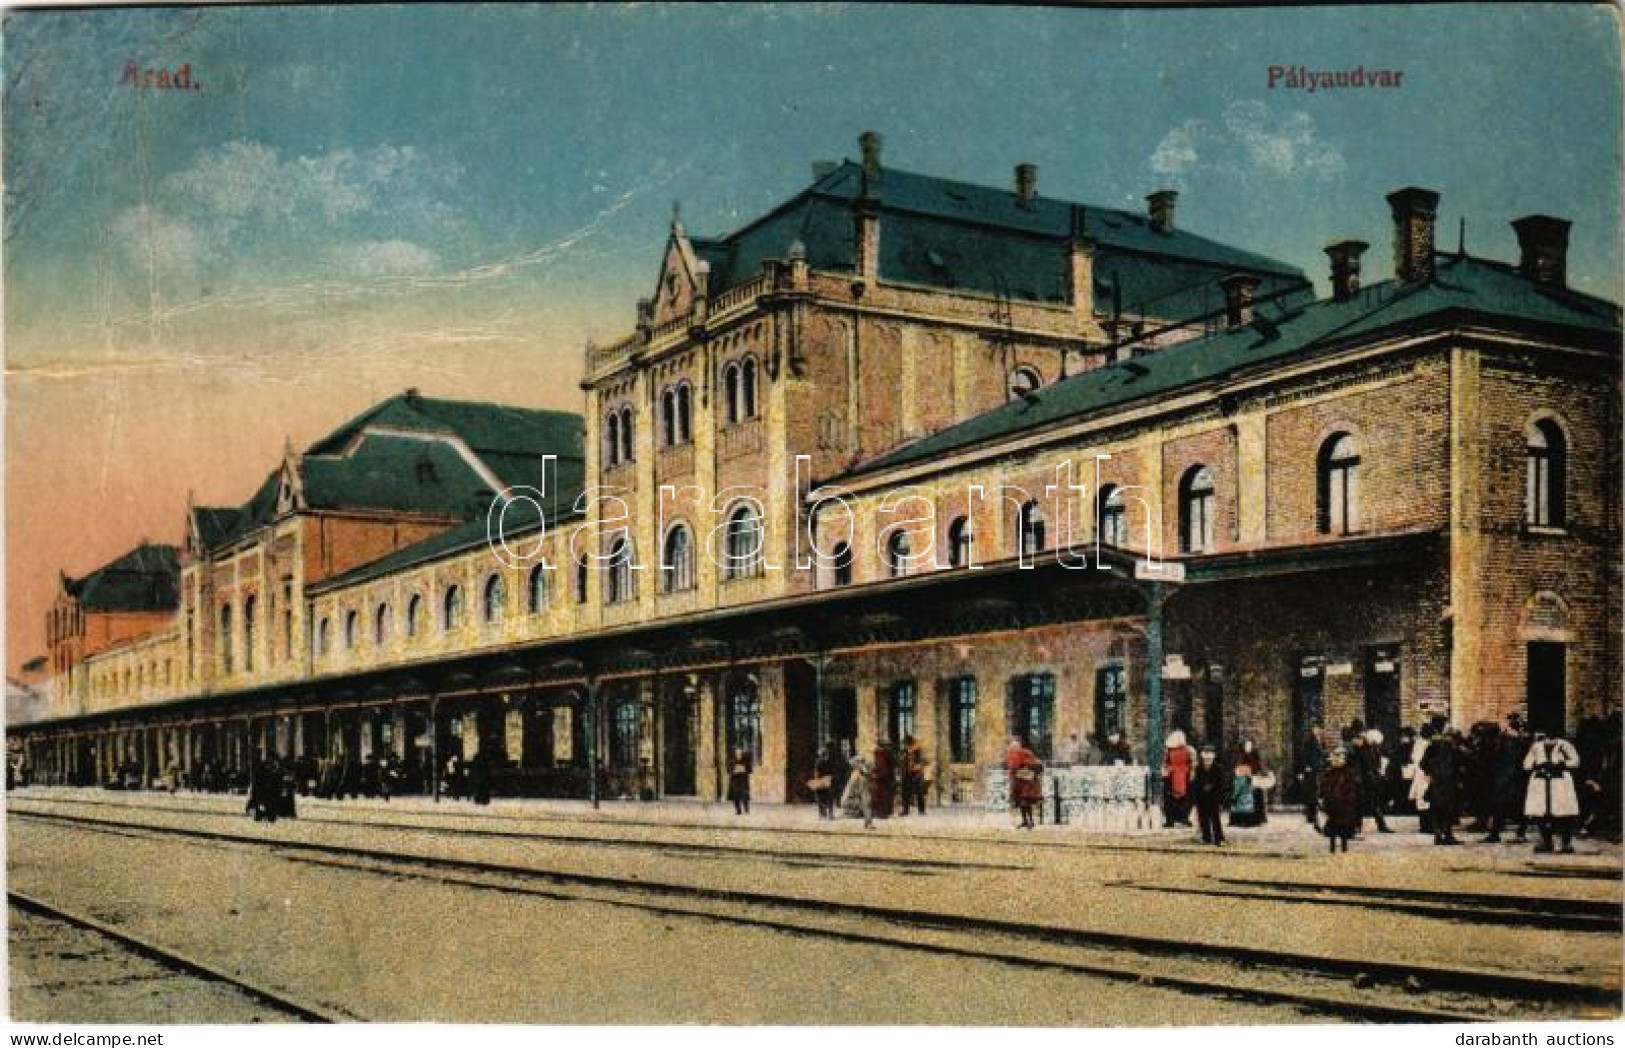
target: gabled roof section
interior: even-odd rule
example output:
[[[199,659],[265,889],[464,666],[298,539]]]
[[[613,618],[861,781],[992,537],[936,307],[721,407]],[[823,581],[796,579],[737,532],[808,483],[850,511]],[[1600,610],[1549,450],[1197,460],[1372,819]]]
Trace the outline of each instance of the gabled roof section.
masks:
[[[845,475],[852,477],[927,460],[1055,424],[1121,409],[1128,405],[1220,381],[1242,371],[1331,350],[1350,343],[1446,323],[1478,323],[1517,330],[1531,329],[1595,336],[1617,348],[1622,316],[1617,305],[1579,292],[1535,283],[1506,264],[1463,256],[1439,256],[1433,281],[1413,286],[1386,281],[1360,291],[1346,302],[1324,299],[1299,307],[1277,301],[1260,306],[1255,324],[1185,342],[1166,349],[1085,372],[1040,391],[1034,403],[1017,400],[871,460]]]
[[[192,506],[193,528],[204,548],[213,548],[232,531],[241,510],[231,507],[210,507]]]
[[[1261,276],[1260,296],[1300,287],[1308,295],[1308,283],[1300,269],[1271,258],[1182,230],[1158,232],[1145,215],[1038,196],[1023,204],[1012,191],[886,168],[867,183],[881,214],[879,277],[898,283],[975,292],[1037,302],[1066,302],[1070,246],[1079,232],[1095,246],[1096,311],[1102,311],[1115,300],[1125,314],[1181,319],[1212,311],[1217,278],[1237,271]],[[696,253],[711,264],[710,290],[714,295],[758,275],[765,259],[786,257],[791,242],[801,241],[812,269],[851,272],[856,265],[852,205],[865,191],[862,167],[848,160],[791,199],[728,237],[692,240]],[[1203,289],[1194,299],[1177,294],[1194,286]]]
[[[395,513],[465,520],[483,516],[493,494],[502,488],[524,486],[547,492],[550,511],[571,506],[584,486],[584,421],[576,414],[425,397],[410,391],[378,403],[290,459],[295,465],[305,507],[314,510]],[[200,534],[211,549],[236,541],[278,518],[277,496],[285,466],[271,473],[249,501],[237,509],[194,510]],[[547,456],[557,457],[551,472],[547,467]]]
[[[582,458],[585,425],[578,414],[505,406],[492,403],[428,398],[409,390],[375,405],[305,450],[306,456],[338,454],[364,427],[375,426],[433,434],[455,434],[476,452],[493,452]]]
[[[144,543],[128,553],[80,578],[66,580],[66,588],[85,611],[140,612],[173,610],[178,603],[179,553],[175,546]]]

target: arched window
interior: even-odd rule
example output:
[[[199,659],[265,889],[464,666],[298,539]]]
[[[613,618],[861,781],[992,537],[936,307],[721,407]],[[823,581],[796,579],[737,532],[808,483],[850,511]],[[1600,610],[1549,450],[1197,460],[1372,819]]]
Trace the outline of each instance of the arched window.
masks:
[[[606,603],[615,604],[632,598],[631,551],[625,539],[616,539],[610,550],[610,559],[606,581]]]
[[[681,592],[693,588],[695,582],[693,548],[690,533],[686,526],[680,523],[670,528],[663,545],[662,574],[663,591],[667,593]]]
[[[345,650],[353,650],[356,642],[358,614],[354,609],[345,613],[343,633],[343,641]]]
[[[233,672],[232,620],[232,607],[228,604],[221,608],[219,626],[219,647],[222,672],[226,674]]]
[[[575,581],[575,596],[578,604],[585,604],[588,600],[588,568],[585,560],[578,560],[576,564]]]
[[[677,431],[677,399],[676,390],[668,386],[661,394],[661,435],[663,447],[674,447],[679,441]]]
[[[254,668],[255,632],[257,601],[256,596],[250,595],[244,601],[243,627],[244,631],[244,667],[247,672],[252,672]]]
[[[1317,530],[1323,534],[1348,535],[1358,530],[1358,468],[1360,461],[1352,435],[1345,433],[1337,433],[1328,438],[1323,444],[1317,457]]]
[[[970,566],[974,539],[972,526],[968,518],[963,515],[952,520],[948,530],[949,566],[954,569]]]
[[[405,633],[407,637],[415,637],[418,633],[421,614],[421,596],[414,594],[408,599],[405,621]]]
[[[1211,550],[1214,543],[1215,488],[1211,472],[1207,467],[1199,465],[1189,469],[1181,479],[1179,491],[1180,549],[1186,553],[1199,553]]]
[[[1102,486],[1097,497],[1097,537],[1100,545],[1121,548],[1128,546],[1126,509],[1118,487],[1110,484]]]
[[[725,553],[724,576],[730,579],[755,575],[760,573],[762,565],[763,543],[762,519],[754,504],[747,503],[733,511],[728,520],[725,535]]]
[[[487,579],[483,589],[482,610],[483,621],[487,624],[493,624],[502,621],[505,589],[501,575],[493,572]]]
[[[380,603],[375,610],[374,621],[374,645],[381,647],[389,641],[390,611],[388,603]]]
[[[727,423],[736,423],[741,419],[740,404],[740,369],[737,363],[730,363],[724,367],[723,375],[725,419]]]
[[[631,462],[634,457],[633,451],[634,445],[633,414],[630,406],[626,406],[621,409],[620,416],[620,429],[621,451],[620,460],[624,462]]]
[[[316,654],[325,655],[330,651],[330,620],[326,617],[322,617],[318,623],[316,635]]]
[[[842,542],[837,545],[833,552],[833,584],[838,587],[850,585],[852,581],[853,554],[849,543]]]
[[[677,440],[679,444],[688,444],[691,439],[691,387],[686,381],[677,386],[676,394]]]
[[[1036,500],[1023,504],[1018,515],[1019,554],[1024,558],[1029,558],[1046,549],[1046,522],[1042,507]]]
[[[442,629],[449,632],[459,627],[461,622],[463,605],[463,595],[460,587],[454,584],[447,587],[443,600],[443,608]]]
[[[894,579],[907,575],[910,569],[911,543],[908,533],[902,530],[896,530],[888,539],[886,549],[886,564],[888,575]]]
[[[542,564],[538,564],[530,570],[527,585],[527,607],[528,613],[533,615],[538,614],[544,610],[548,601],[546,568]]]
[[[1009,399],[1018,399],[1024,394],[1036,393],[1042,386],[1042,379],[1040,373],[1033,367],[1026,365],[1021,365],[1012,370],[1009,379]]]
[[[606,465],[613,466],[619,463],[620,452],[620,427],[619,414],[612,410],[605,419],[604,450]]]
[[[1526,501],[1525,524],[1536,527],[1563,527],[1566,522],[1566,436],[1553,419],[1543,419],[1534,423],[1527,432]]]
[[[757,364],[754,357],[747,357],[744,361],[740,372],[741,409],[743,418],[755,418],[757,414]]]

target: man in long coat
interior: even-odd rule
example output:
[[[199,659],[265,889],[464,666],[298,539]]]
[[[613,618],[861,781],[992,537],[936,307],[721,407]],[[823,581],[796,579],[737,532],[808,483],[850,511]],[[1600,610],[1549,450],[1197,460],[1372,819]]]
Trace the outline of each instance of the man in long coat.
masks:
[[[1524,769],[1530,773],[1524,810],[1527,817],[1537,821],[1542,840],[1534,850],[1546,853],[1553,852],[1554,831],[1561,834],[1563,853],[1573,853],[1572,838],[1574,824],[1580,813],[1573,775],[1580,767],[1580,755],[1571,743],[1560,737],[1548,738],[1538,733],[1524,761]]]
[[[892,814],[896,797],[896,764],[889,740],[878,743],[873,753],[872,766],[873,793],[872,802],[874,813],[877,817],[886,818]]]
[[[1204,842],[1218,846],[1224,843],[1222,808],[1231,795],[1232,779],[1230,771],[1217,761],[1215,748],[1210,745],[1202,748],[1192,779],[1192,794],[1197,811],[1201,837]]]
[[[1374,818],[1378,833],[1392,833],[1384,818],[1385,799],[1383,785],[1381,746],[1382,742],[1381,732],[1376,729],[1367,729],[1355,742],[1353,769],[1357,778],[1362,816],[1369,816]]]
[[[1455,837],[1454,829],[1460,810],[1460,766],[1457,733],[1452,729],[1435,734],[1420,762],[1419,771],[1427,776],[1427,797],[1435,845],[1458,845],[1462,843]]]

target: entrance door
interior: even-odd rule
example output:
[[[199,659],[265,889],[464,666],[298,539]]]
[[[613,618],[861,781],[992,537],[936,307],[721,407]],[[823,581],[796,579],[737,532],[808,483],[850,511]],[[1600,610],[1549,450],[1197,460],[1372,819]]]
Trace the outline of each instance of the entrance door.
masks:
[[[674,796],[693,796],[697,788],[698,719],[695,696],[688,694],[686,682],[672,682],[666,689],[663,697],[661,733],[663,782],[663,793]]]
[[[1224,686],[1221,671],[1216,667],[1209,667],[1202,682],[1203,696],[1203,721],[1204,741],[1208,744],[1214,746],[1222,753],[1226,750],[1224,707]]]
[[[1365,672],[1365,724],[1380,729],[1385,739],[1397,738],[1401,720],[1400,685],[1400,666],[1398,648],[1391,646],[1368,648]]]
[[[839,746],[855,746],[857,734],[857,704],[855,688],[836,688],[825,690],[825,710],[826,724],[823,738]]]
[[[1300,659],[1294,667],[1294,692],[1291,745],[1293,756],[1293,768],[1302,765],[1304,742],[1311,728],[1324,726],[1324,658],[1316,656]],[[1289,781],[1295,781],[1296,776],[1291,776]]]
[[[1541,642],[1530,642],[1527,648],[1527,682],[1526,689],[1528,718],[1531,730],[1552,736],[1563,734],[1566,729],[1566,647],[1563,643]]]

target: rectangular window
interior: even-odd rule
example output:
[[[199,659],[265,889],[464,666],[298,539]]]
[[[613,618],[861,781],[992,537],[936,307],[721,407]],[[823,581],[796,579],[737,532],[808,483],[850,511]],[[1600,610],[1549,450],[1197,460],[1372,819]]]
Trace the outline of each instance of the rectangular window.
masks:
[[[1027,747],[1041,759],[1048,760],[1052,751],[1051,738],[1055,692],[1055,679],[1053,674],[1041,673],[1014,677],[1010,680],[1007,701],[1007,712],[1010,735],[1021,738]]]
[[[1118,663],[1097,668],[1096,672],[1094,722],[1096,735],[1102,739],[1115,730],[1126,735],[1127,685],[1125,668]]]
[[[638,762],[638,749],[639,703],[634,699],[627,699],[617,703],[614,712],[611,757],[611,765],[623,768],[636,766]]]
[[[962,676],[949,681],[950,739],[951,759],[957,763],[972,763],[975,759],[975,740],[977,685],[976,677]]]
[[[761,705],[758,691],[753,684],[736,685],[730,692],[728,700],[727,744],[730,755],[737,750],[743,750],[751,757],[753,765],[759,767],[762,759],[761,720]]]
[[[899,743],[915,734],[917,707],[917,687],[913,680],[898,681],[890,688],[888,708],[888,725],[890,742]]]

